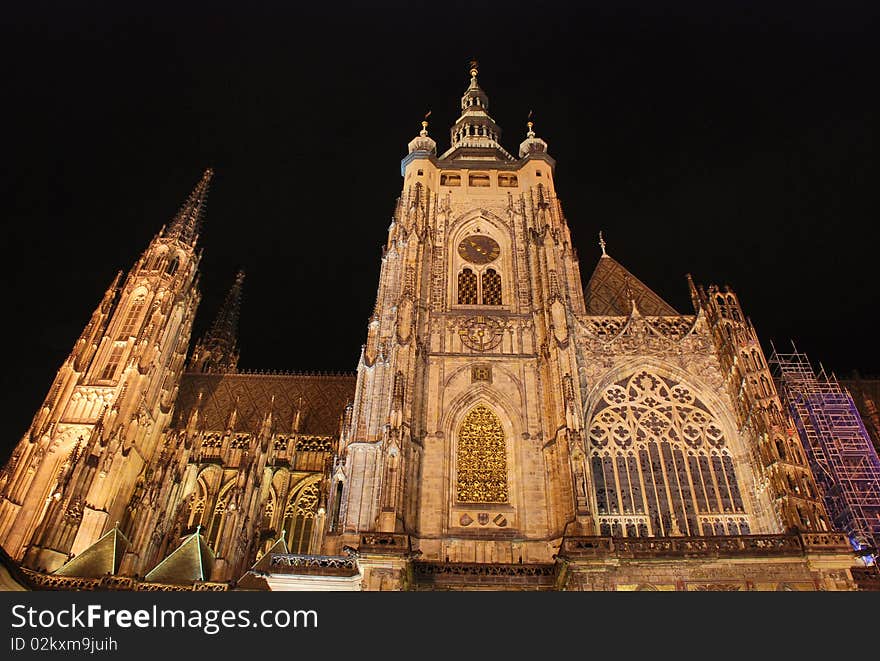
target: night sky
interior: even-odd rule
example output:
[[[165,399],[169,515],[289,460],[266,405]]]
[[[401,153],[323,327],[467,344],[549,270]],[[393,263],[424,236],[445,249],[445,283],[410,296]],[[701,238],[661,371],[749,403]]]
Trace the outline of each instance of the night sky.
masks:
[[[580,255],[585,283],[598,257],[597,232],[603,229],[610,254],[683,313],[691,313],[685,273],[700,283],[729,284],[738,292],[765,345],[796,346],[840,376],[880,374],[873,310],[877,296],[878,14],[876,3],[735,4],[737,9],[697,8],[704,4],[606,3],[615,7],[459,2],[295,10],[288,4],[214,4],[177,6],[143,5],[144,16],[109,3],[61,4],[48,10],[7,9],[0,22],[0,54],[4,61],[3,150],[0,203],[5,232],[6,348],[3,371],[3,446],[12,447],[26,429],[54,376],[117,270],[128,269],[209,166],[216,170],[203,231],[202,298],[195,336],[208,327],[238,268],[247,271],[240,329],[241,369],[353,371],[376,293],[381,245],[402,183],[398,166],[428,109],[431,134],[445,152],[472,56],[480,60],[480,78],[507,150],[516,154],[529,110],[556,163],[556,185]]]

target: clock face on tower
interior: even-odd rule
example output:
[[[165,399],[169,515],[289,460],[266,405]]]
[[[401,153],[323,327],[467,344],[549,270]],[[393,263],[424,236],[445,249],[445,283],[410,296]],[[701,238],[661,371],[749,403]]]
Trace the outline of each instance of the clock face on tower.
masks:
[[[458,252],[461,257],[470,263],[479,264],[485,264],[493,261],[500,255],[500,247],[498,243],[488,236],[476,235],[472,235],[462,240],[458,247]]]

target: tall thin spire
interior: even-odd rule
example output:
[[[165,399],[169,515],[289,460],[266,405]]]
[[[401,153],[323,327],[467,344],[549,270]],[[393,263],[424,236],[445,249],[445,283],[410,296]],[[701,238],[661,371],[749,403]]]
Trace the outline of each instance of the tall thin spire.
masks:
[[[236,371],[239,357],[237,337],[243,284],[245,273],[239,269],[233,284],[210,329],[197,343],[190,362],[191,371],[215,373],[227,373]]]
[[[177,239],[191,246],[196,242],[204,216],[209,185],[214,173],[212,169],[208,168],[187,199],[181,207],[165,231],[164,236]]]

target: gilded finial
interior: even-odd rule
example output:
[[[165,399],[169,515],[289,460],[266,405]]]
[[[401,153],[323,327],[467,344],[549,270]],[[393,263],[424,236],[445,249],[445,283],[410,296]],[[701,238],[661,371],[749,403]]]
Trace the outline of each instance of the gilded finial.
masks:
[[[535,136],[533,129],[534,122],[531,120],[533,113],[531,109],[528,114],[527,123],[527,137],[532,138]]]
[[[478,71],[478,63],[476,59],[472,59],[470,63],[470,72],[471,78],[476,78]]]
[[[606,243],[603,237],[603,234],[601,230],[599,232],[599,244],[602,252],[602,256],[607,256],[606,249]]]
[[[427,136],[428,118],[431,114],[431,109],[425,115],[422,124],[422,130],[420,133],[421,136]]]

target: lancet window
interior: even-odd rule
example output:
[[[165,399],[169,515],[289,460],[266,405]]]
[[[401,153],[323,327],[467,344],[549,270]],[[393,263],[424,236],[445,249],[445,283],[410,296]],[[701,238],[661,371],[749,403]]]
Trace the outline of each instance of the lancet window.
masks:
[[[464,419],[458,431],[457,458],[457,500],[461,502],[488,503],[508,503],[508,493],[506,443],[503,427],[497,415],[485,405],[481,404],[473,408]]]
[[[604,392],[589,424],[590,457],[601,534],[624,536],[726,535],[750,534],[750,527],[724,431],[711,411],[686,384],[643,370],[608,387]]]
[[[293,493],[288,502],[284,515],[284,528],[286,532],[287,545],[291,553],[299,553],[306,554],[310,553],[310,544],[319,502],[319,483],[315,481],[302,486]]]
[[[145,296],[138,296],[131,304],[127,312],[119,333],[117,337],[120,340],[125,340],[134,334],[137,322],[140,320],[145,304]]]
[[[474,271],[466,267],[458,274],[458,293],[457,300],[459,305],[474,305],[499,306],[503,304],[502,289],[502,277],[495,269],[490,268],[483,271],[479,278]]]
[[[501,276],[493,269],[487,269],[482,276],[482,305],[502,305],[502,295]]]
[[[477,281],[477,276],[471,269],[465,268],[459,273],[458,280],[458,303],[465,305],[476,305],[478,300]]]
[[[112,380],[114,379],[122,357],[125,347],[124,343],[115,342],[111,350],[110,354],[101,373],[100,380]]]

